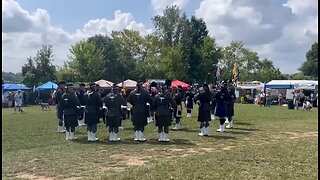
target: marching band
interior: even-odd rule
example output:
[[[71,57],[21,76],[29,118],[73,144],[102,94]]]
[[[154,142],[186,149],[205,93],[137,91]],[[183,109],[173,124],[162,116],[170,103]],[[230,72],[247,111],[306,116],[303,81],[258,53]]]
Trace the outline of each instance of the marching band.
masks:
[[[174,118],[175,122],[174,130],[181,130],[182,108],[182,102],[185,103],[187,118],[190,118],[194,104],[198,104],[198,121],[200,124],[200,131],[199,136],[209,136],[209,121],[219,118],[220,125],[216,132],[224,132],[226,128],[233,128],[234,105],[235,99],[235,89],[232,80],[224,81],[215,86],[204,83],[201,91],[197,92],[192,88],[188,89],[184,98],[182,86],[174,88],[167,84],[160,86],[153,82],[151,88],[147,89],[142,87],[142,83],[137,83],[136,89],[131,91],[127,97],[125,91],[116,86],[112,86],[111,92],[102,96],[98,85],[94,83],[90,83],[89,91],[85,92],[85,84],[81,84],[79,89],[76,93],[72,84],[67,84],[61,81],[54,95],[57,108],[58,126],[58,132],[62,133],[66,132],[66,140],[74,140],[78,138],[74,135],[76,126],[87,125],[87,134],[89,142],[94,142],[100,139],[96,137],[97,127],[101,117],[109,132],[109,141],[114,142],[120,141],[119,130],[124,119],[130,117],[134,128],[134,141],[144,142],[146,139],[144,134],[145,126],[154,121],[155,125],[158,129],[159,137],[159,142],[169,142],[169,130]],[[229,123],[226,127],[226,117]],[[127,104],[131,104],[131,109]]]

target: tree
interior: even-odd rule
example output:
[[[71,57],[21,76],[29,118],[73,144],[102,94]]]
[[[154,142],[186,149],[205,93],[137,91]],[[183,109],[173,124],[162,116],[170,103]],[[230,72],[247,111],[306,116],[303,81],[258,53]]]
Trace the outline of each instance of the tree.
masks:
[[[103,78],[104,68],[104,64],[103,59],[104,61],[104,56],[102,50],[97,48],[93,42],[89,42],[88,40],[83,40],[73,45],[70,49],[70,53],[69,57],[70,61],[66,67],[64,68],[68,68],[73,69],[77,76],[77,81],[95,81],[99,79]]]
[[[190,56],[188,59],[188,63],[190,67],[188,72],[189,76],[189,82],[193,82],[195,81],[202,82],[206,80],[207,78],[204,79],[203,75],[200,75],[204,73],[206,74],[210,73],[213,74],[213,70],[209,72],[200,70],[201,68],[201,62],[206,61],[208,61],[208,59],[203,59],[209,57],[203,54],[207,53],[209,54],[213,53],[209,51],[216,51],[217,49],[214,39],[214,37],[211,41],[209,35],[208,37],[208,32],[207,27],[203,19],[192,16],[190,22],[190,32],[187,36],[186,38],[189,38],[188,44],[188,48]],[[214,69],[216,66],[215,67],[216,62],[211,64],[214,66],[209,67]],[[208,51],[209,52],[204,52],[204,50]],[[205,42],[205,39],[207,39],[207,42]],[[218,59],[214,59],[213,61],[215,61]],[[212,47],[207,47],[208,45]],[[209,42],[212,41],[213,43]],[[211,60],[211,61],[213,60],[209,58]]]
[[[116,47],[117,61],[118,61],[120,66],[118,68],[121,75],[126,78],[139,79],[139,74],[136,73],[136,68],[137,62],[141,61],[143,57],[144,53],[144,48],[143,44],[144,40],[143,37],[141,37],[139,32],[137,31],[125,29],[122,31],[115,31],[111,34],[113,41],[113,42]]]
[[[59,68],[59,69],[56,74],[58,82],[59,81],[63,81],[74,82],[78,80],[79,79],[78,77],[78,73],[75,71],[76,70],[71,68],[67,65],[69,64],[65,62],[63,66],[64,67]]]
[[[39,81],[40,83],[44,83],[48,81],[54,81],[56,78],[55,74],[56,72],[56,67],[52,64],[53,60],[53,52],[52,45],[47,46],[43,45],[41,50],[39,50],[35,59],[35,65],[37,72],[38,77],[39,75]]]
[[[242,74],[243,64],[244,57],[247,52],[246,53],[247,49],[244,47],[244,43],[240,41],[232,41],[230,44],[223,49],[223,57],[220,62],[221,64],[222,71],[221,75],[222,79],[229,79],[233,77],[233,69],[235,62],[240,73],[241,74]]]
[[[207,35],[204,39],[202,46],[199,49],[200,61],[198,66],[197,67],[197,78],[199,82],[205,82],[203,81],[211,82],[214,80],[215,72],[218,62],[222,57],[222,48],[218,47],[214,39],[208,36]]]
[[[186,14],[182,14],[181,9],[177,6],[173,5],[175,6],[168,6],[163,12],[163,16],[157,15],[152,19],[156,30],[156,34],[163,40],[166,46],[170,46],[171,47],[178,44],[180,40],[181,36],[183,32],[183,24],[187,19],[185,15]]]
[[[22,73],[18,73],[6,72],[2,71],[2,76],[5,82],[6,81],[18,83],[21,83],[22,81]]]
[[[185,81],[188,77],[188,68],[189,68],[188,64],[183,57],[182,52],[182,47],[180,46],[176,46],[172,48],[167,48],[162,51],[162,55],[161,57],[162,61],[160,67],[161,65],[161,68],[165,73],[166,78],[173,79],[177,79]]]
[[[38,50],[36,57],[31,58],[33,57],[26,58],[28,62],[24,65],[22,67],[22,71],[23,83],[28,86],[33,86],[38,85],[44,83],[48,81],[52,81],[56,80],[56,69],[54,65],[52,64],[53,58],[53,49],[51,45],[47,46],[45,45],[44,44],[40,50]]]
[[[257,75],[256,76],[256,80],[259,80],[263,82],[268,82],[274,79],[282,79],[282,76],[280,70],[277,68],[275,68],[272,61],[267,59],[263,59],[265,60],[259,61],[259,66],[260,68]]]
[[[89,40],[87,41],[95,43],[96,47],[97,48],[103,51],[104,58],[103,63],[104,61],[104,77],[108,80],[115,82],[122,80],[123,75],[122,75],[120,70],[119,70],[122,66],[119,60],[118,59],[116,50],[116,46],[112,38],[107,35],[102,35],[98,34],[87,39]]]
[[[298,70],[302,72],[304,75],[309,76],[313,78],[318,79],[318,42],[314,42],[316,43],[312,44],[311,48],[306,54],[306,60]]]
[[[164,48],[163,44],[163,40],[159,39],[155,34],[149,34],[143,38],[143,44],[141,45],[142,49],[142,55],[140,60],[136,62],[136,68],[135,73],[139,76],[138,78],[143,80],[146,79],[153,78],[157,78],[161,79],[166,78],[165,71],[160,64],[163,63],[163,62],[161,58],[161,53]]]

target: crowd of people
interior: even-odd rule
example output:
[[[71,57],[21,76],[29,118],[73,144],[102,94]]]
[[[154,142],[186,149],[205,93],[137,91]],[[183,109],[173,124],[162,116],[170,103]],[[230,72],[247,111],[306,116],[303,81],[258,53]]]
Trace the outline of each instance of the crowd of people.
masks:
[[[217,85],[209,85],[204,83],[201,89],[192,87],[185,92],[181,86],[173,89],[169,83],[161,85],[154,82],[147,88],[142,87],[142,83],[137,83],[137,88],[126,95],[126,91],[114,86],[109,94],[102,96],[98,85],[94,83],[90,83],[89,89],[87,92],[84,84],[80,84],[78,91],[75,91],[73,85],[60,82],[54,95],[55,103],[57,108],[58,126],[58,132],[66,133],[66,140],[73,140],[78,138],[75,135],[75,130],[77,126],[87,125],[87,131],[88,141],[93,142],[99,139],[96,135],[97,129],[97,124],[102,120],[109,132],[109,141],[120,141],[119,130],[121,128],[122,121],[130,117],[134,130],[134,141],[146,141],[144,131],[146,126],[152,121],[158,129],[159,137],[159,142],[169,142],[169,129],[174,121],[175,126],[171,130],[182,130],[182,112],[185,106],[187,118],[191,117],[194,104],[199,106],[198,114],[199,130],[199,136],[209,136],[209,121],[219,118],[220,125],[216,132],[224,132],[225,128],[233,128],[234,105],[236,97],[232,80],[222,82]],[[228,126],[226,127],[226,118],[228,121]],[[131,105],[130,109],[128,103]]]
[[[3,94],[3,98],[2,102],[8,105],[6,106],[9,107],[14,107],[14,112],[12,113],[16,113],[17,109],[19,111],[17,112],[23,113],[24,111],[24,110],[22,106],[23,100],[24,102],[26,98],[25,93],[24,93],[20,90],[15,91],[17,92],[6,92]]]
[[[292,93],[292,99],[293,109],[294,109],[298,110],[300,106],[303,109],[309,110],[313,107],[318,107],[318,94],[316,91],[312,91],[308,96],[303,93],[303,91],[298,89],[294,89]],[[269,92],[268,90],[265,94],[264,91],[260,91],[262,92],[256,96],[255,103],[261,106],[263,106],[270,107],[274,98],[272,99],[270,90]],[[277,103],[279,106],[283,106],[285,104],[289,105],[289,101],[286,101],[285,98],[281,92],[280,92],[277,97]]]

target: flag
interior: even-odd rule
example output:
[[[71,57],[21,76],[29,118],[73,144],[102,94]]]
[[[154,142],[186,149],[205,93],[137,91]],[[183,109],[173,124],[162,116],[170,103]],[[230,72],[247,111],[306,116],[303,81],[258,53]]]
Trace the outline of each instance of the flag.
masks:
[[[233,77],[234,81],[237,81],[239,77],[239,72],[238,72],[236,63],[234,63],[233,72]]]
[[[123,76],[122,87],[123,95],[126,95],[126,90],[124,86],[124,78]]]
[[[217,80],[220,79],[221,74],[221,70],[219,65],[217,68],[216,75]]]
[[[233,75],[234,81],[236,79],[237,73],[237,67],[235,62],[234,64],[233,71]]]

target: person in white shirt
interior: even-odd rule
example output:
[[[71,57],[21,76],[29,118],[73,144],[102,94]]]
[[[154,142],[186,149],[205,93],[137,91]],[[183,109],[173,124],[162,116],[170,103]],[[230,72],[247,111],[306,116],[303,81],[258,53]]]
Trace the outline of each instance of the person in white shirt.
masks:
[[[279,93],[278,98],[279,105],[282,107],[283,103],[283,99],[284,101],[282,93]]]
[[[14,113],[16,113],[16,112],[17,106],[19,111],[21,114],[23,111],[22,107],[23,95],[21,92],[21,90],[18,90],[14,97],[15,101]]]
[[[293,101],[295,109],[296,110],[300,109],[299,108],[300,95],[299,90],[295,90],[294,93],[293,97]]]
[[[312,106],[312,105],[309,101],[305,101],[304,100],[302,109],[305,110],[311,110]]]

